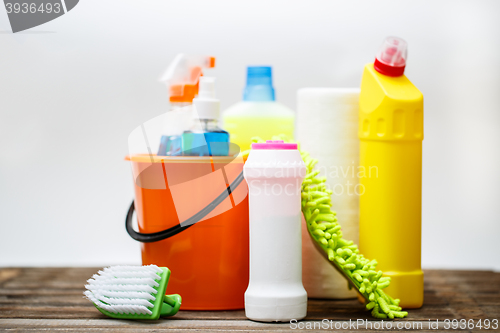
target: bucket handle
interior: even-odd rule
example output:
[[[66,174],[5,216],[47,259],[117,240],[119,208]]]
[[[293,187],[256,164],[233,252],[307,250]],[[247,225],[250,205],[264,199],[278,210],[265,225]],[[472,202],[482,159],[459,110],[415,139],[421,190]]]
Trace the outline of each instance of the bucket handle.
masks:
[[[230,193],[240,185],[244,178],[242,171],[230,185],[214,200],[201,210],[185,221],[183,222],[184,226],[179,224],[165,230],[153,233],[141,233],[134,230],[132,226],[132,220],[135,207],[134,201],[132,201],[127,214],[125,223],[127,232],[134,240],[145,243],[155,242],[163,240],[173,236],[185,230],[198,222],[212,211],[229,196]]]

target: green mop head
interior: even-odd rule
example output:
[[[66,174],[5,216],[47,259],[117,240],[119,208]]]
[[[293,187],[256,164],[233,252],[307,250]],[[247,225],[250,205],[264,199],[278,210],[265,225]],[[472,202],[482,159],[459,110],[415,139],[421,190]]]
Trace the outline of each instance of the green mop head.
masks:
[[[336,212],[332,211],[331,195],[332,191],[325,188],[326,177],[319,177],[319,171],[313,169],[318,161],[310,156],[307,152],[301,151],[299,143],[299,150],[306,166],[307,173],[302,185],[301,193],[302,197],[302,211],[307,224],[307,230],[316,243],[327,255],[328,259],[342,274],[349,281],[349,287],[354,286],[366,301],[366,309],[370,310],[373,317],[382,319],[405,318],[408,314],[399,307],[399,299],[393,299],[382,290],[390,285],[390,277],[383,277],[383,271],[376,271],[377,261],[368,259],[363,256],[353,242],[343,239],[340,225],[337,220]],[[272,137],[272,140],[283,140],[291,143],[284,135]],[[257,137],[252,139],[253,142],[266,142]],[[248,150],[242,154],[249,154]]]

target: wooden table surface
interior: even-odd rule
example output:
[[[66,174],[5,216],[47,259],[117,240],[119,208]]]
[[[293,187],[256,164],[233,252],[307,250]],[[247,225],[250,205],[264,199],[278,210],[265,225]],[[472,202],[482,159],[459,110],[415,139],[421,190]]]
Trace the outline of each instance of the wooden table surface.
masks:
[[[82,294],[86,280],[101,268],[0,268],[0,331],[100,331],[135,332],[160,331],[164,330],[189,332],[218,331],[291,331],[290,323],[270,324],[253,322],[246,319],[243,311],[181,311],[172,318],[153,321],[136,321],[111,319],[101,314]],[[444,320],[462,319],[485,320],[500,319],[500,273],[488,271],[425,270],[425,299],[422,309],[409,310],[409,318],[402,319],[407,325],[421,323],[423,328],[417,327],[422,332],[429,330],[429,321],[439,320],[439,327],[443,328]],[[301,325],[314,325],[312,321],[331,320],[335,323],[343,321],[369,320],[368,326],[376,322],[356,299],[349,300],[309,300],[307,317]],[[362,325],[357,330],[368,328]],[[352,327],[344,331],[355,331]]]

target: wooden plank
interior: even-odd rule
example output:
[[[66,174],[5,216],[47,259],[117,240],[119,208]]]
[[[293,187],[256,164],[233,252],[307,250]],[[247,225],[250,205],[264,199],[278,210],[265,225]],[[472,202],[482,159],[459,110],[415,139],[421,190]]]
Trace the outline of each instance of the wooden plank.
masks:
[[[83,298],[84,285],[87,279],[97,272],[99,268],[1,268],[0,274],[0,327],[4,329],[15,323],[25,325],[23,330],[36,323],[40,329],[50,324],[76,323],[63,327],[91,328],[81,325],[90,321],[95,329],[100,322],[105,327],[111,327],[108,318],[95,309],[91,302]],[[409,310],[409,317],[402,321],[420,321],[452,319],[500,319],[500,274],[489,271],[459,271],[425,270],[425,300],[423,308]],[[180,311],[174,318],[159,321],[166,326],[173,325],[179,330],[184,330],[188,327],[198,327],[203,330],[211,330],[215,327],[223,327],[228,330],[250,329],[249,323],[254,323],[245,319],[244,311]],[[324,319],[346,321],[353,319],[371,320],[371,316],[356,299],[336,300],[310,299],[308,303],[308,313],[307,320],[319,321]],[[136,330],[142,328],[149,329],[154,326],[120,326],[119,329]],[[270,326],[254,326],[258,330],[282,330],[274,324]]]
[[[13,280],[13,279],[18,277],[21,274],[22,270],[18,268],[4,268],[0,270],[0,284],[2,284],[6,282],[6,281]]]
[[[77,331],[85,332],[90,330],[94,331],[105,330],[109,332],[159,332],[163,331],[176,332],[176,331],[187,332],[193,331],[200,332],[252,331],[271,332],[290,332],[291,328],[296,330],[305,329],[309,332],[323,332],[326,330],[340,330],[344,332],[355,332],[366,329],[374,329],[381,330],[382,327],[387,328],[388,322],[376,321],[344,321],[322,322],[302,321],[299,327],[292,326],[290,323],[262,323],[245,320],[214,321],[210,320],[191,320],[187,321],[179,320],[135,321],[105,319],[101,320],[41,320],[19,319],[0,319],[0,327],[7,330],[12,329],[24,331],[35,331],[52,330]],[[428,320],[427,321],[411,322],[401,323],[401,325],[407,325],[406,329],[414,329],[420,332],[430,332]],[[437,324],[437,328],[443,329],[445,324],[442,322]],[[392,330],[397,330],[394,322],[391,324]],[[452,330],[455,332],[463,332],[463,330]]]
[[[246,320],[230,320],[224,321],[202,320],[169,320],[141,321],[119,320],[113,319],[91,320],[40,320],[12,319],[0,319],[0,327],[4,329],[19,329],[25,331],[31,330],[56,329],[75,330],[82,331],[99,328],[113,332],[156,331],[170,330],[168,331],[193,331],[191,330],[220,331],[249,330],[272,331],[280,331],[289,330],[291,324],[271,324],[259,323]]]

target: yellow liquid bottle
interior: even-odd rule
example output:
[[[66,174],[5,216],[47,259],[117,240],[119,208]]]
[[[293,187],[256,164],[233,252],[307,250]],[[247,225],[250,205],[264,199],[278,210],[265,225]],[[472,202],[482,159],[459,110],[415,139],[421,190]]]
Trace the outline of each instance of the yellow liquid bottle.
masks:
[[[223,117],[224,121],[224,129],[230,133],[230,141],[238,145],[241,151],[250,149],[251,143],[251,138],[257,136],[261,138],[271,139],[273,135],[284,134],[291,139],[293,139],[294,124],[295,118],[293,111],[278,103],[274,102],[249,102],[243,101],[227,109]]]
[[[368,258],[377,260],[379,269],[383,271],[385,276],[391,277],[391,284],[386,290],[388,294],[401,300],[400,306],[407,308],[417,308],[423,305],[423,272],[421,268],[421,185],[423,125],[423,95],[403,74],[406,61],[406,42],[398,38],[388,37],[374,63],[365,66],[361,84],[359,120],[360,155],[360,167],[359,174],[361,187],[360,204],[360,251]]]
[[[251,142],[251,138],[257,136],[265,140],[270,140],[275,135],[284,134],[291,139],[293,139],[295,116],[294,112],[285,106],[275,101],[274,90],[272,83],[272,74],[271,67],[248,67],[247,76],[247,85],[244,92],[243,100],[224,111],[222,115],[223,121],[223,128],[230,133],[230,142],[239,145],[241,151],[250,149]]]

